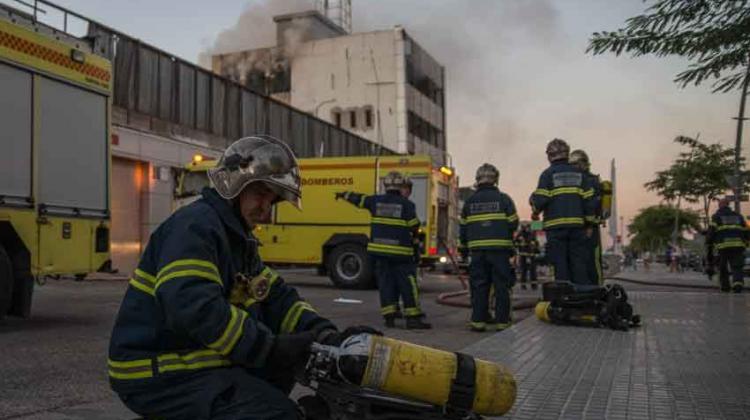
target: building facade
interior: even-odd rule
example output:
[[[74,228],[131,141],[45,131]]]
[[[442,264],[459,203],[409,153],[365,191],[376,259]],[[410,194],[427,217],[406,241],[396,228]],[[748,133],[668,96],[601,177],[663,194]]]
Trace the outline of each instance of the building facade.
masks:
[[[445,69],[400,26],[387,30],[349,34],[316,10],[274,17],[277,27],[277,46],[217,55],[212,60],[213,70],[254,90],[267,94],[380,145],[404,154],[429,154],[441,164],[450,164],[446,154],[445,119]]]

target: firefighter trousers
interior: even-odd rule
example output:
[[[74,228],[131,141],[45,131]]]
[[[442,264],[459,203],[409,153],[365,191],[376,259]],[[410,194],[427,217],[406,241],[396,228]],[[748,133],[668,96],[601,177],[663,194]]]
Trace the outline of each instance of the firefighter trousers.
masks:
[[[726,291],[735,286],[740,287],[744,286],[744,275],[743,271],[744,261],[744,248],[730,248],[719,250],[719,257],[718,261],[719,267],[719,280],[721,289]],[[732,278],[732,284],[730,285],[729,281],[730,273]]]
[[[590,258],[587,262],[587,272],[590,284],[597,285],[602,285],[603,281],[602,262],[602,257],[601,236],[600,227],[597,225],[592,228],[592,235],[587,238],[589,249],[589,254]]]
[[[590,247],[583,227],[568,228],[550,229],[545,232],[547,240],[547,249],[549,260],[552,263],[554,270],[555,281],[569,281],[577,285],[590,285],[587,269],[587,262],[591,259],[589,251]]]
[[[499,327],[508,327],[511,322],[511,306],[510,289],[514,283],[510,260],[511,255],[510,251],[472,251],[469,270],[472,311],[471,322],[473,327],[484,327],[487,323],[495,324]],[[494,319],[491,318],[489,312],[491,288],[494,288],[494,308],[495,314]]]
[[[416,263],[383,257],[373,257],[374,263],[375,275],[379,291],[381,307],[381,315],[386,316],[393,314],[398,310],[399,298],[403,303],[403,314],[407,317],[415,317],[423,315],[419,303],[419,291],[416,276]]]
[[[167,386],[151,387],[140,392],[121,394],[120,398],[129,409],[148,419],[154,418],[170,420],[201,420],[205,419],[222,420],[256,419],[261,420],[300,420],[296,404],[287,396],[294,382],[285,381],[283,385],[275,385],[252,374],[244,367],[229,367],[203,370],[182,377]]]

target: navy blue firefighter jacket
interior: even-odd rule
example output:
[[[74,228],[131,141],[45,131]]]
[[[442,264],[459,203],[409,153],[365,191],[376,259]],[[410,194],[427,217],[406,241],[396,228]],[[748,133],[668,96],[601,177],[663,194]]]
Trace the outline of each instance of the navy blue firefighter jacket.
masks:
[[[531,195],[530,202],[535,212],[542,212],[544,216],[543,226],[545,230],[552,229],[583,227],[586,223],[594,223],[594,216],[596,203],[593,177],[585,175],[581,170],[565,161],[554,161],[540,176],[537,189]]]
[[[708,236],[708,242],[714,245],[716,250],[722,250],[734,248],[737,249],[745,249],[748,238],[748,230],[745,224],[744,217],[727,206],[719,208],[714,214],[711,219]]]
[[[170,383],[182,376],[206,369],[235,365],[261,369],[271,348],[274,335],[334,326],[323,318],[272,270],[262,263],[258,254],[257,241],[245,226],[229,201],[222,198],[211,188],[202,191],[202,198],[180,209],[162,223],[152,235],[128,287],[116,319],[110,342],[108,368],[111,386],[117,392]]]
[[[344,198],[353,205],[368,210],[371,214],[371,234],[367,249],[371,255],[397,260],[410,261],[414,259],[417,234],[420,222],[416,214],[416,208],[414,203],[401,195],[398,191],[390,191],[385,194],[369,196],[353,192],[344,192]]]
[[[518,226],[519,220],[513,200],[506,194],[500,191],[493,185],[481,185],[476,192],[466,200],[462,210],[460,225],[460,246],[467,248],[471,251],[490,250],[503,250],[512,251],[514,246],[513,241],[513,234]]]

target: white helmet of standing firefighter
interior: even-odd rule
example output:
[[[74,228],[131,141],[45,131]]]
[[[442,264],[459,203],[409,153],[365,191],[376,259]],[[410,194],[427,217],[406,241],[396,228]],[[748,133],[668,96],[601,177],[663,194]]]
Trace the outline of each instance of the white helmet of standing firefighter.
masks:
[[[569,163],[575,166],[581,170],[585,172],[590,170],[591,164],[588,156],[585,151],[578,149],[571,152],[569,159]]]
[[[235,199],[245,187],[255,182],[261,182],[277,195],[279,199],[288,201],[296,207],[301,209],[301,196],[299,166],[294,154],[287,144],[274,137],[266,135],[254,135],[256,136],[242,138],[231,144],[225,151],[215,168],[208,171],[208,175],[214,188],[224,199]]]
[[[551,141],[547,144],[546,152],[549,162],[553,162],[561,160],[568,160],[570,152],[570,148],[566,141],[556,138]]]
[[[386,192],[391,191],[400,191],[405,188],[411,189],[412,183],[409,177],[405,176],[401,173],[396,171],[390,171],[383,179],[383,185]]]
[[[499,181],[499,171],[493,164],[485,163],[477,169],[475,177],[475,187],[478,187],[482,185],[497,185]]]

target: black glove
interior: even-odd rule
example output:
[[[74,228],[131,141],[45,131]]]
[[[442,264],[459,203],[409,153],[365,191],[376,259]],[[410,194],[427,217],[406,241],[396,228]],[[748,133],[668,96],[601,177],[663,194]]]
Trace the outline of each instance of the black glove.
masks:
[[[339,346],[349,337],[360,334],[369,334],[381,336],[384,334],[380,331],[368,326],[352,326],[345,329],[342,333],[331,329],[325,330],[318,335],[320,344],[332,346]]]
[[[338,200],[344,198],[346,198],[346,192],[336,192],[335,195],[335,199]]]
[[[298,365],[306,362],[310,352],[310,347],[315,339],[315,334],[311,331],[289,334],[281,334],[276,336],[267,361],[269,366],[279,369],[292,368]]]

